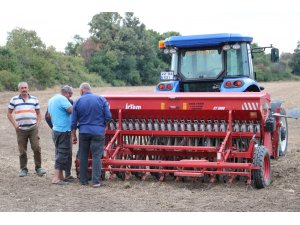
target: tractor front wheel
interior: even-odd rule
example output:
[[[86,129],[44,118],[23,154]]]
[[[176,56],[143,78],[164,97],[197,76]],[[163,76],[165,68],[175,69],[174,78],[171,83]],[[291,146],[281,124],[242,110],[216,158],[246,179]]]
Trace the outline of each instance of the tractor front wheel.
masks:
[[[267,148],[263,146],[258,146],[255,150],[254,152],[253,165],[259,167],[259,169],[253,171],[253,175],[254,185],[259,189],[264,188],[269,186],[271,182],[271,169],[270,156],[269,152]]]

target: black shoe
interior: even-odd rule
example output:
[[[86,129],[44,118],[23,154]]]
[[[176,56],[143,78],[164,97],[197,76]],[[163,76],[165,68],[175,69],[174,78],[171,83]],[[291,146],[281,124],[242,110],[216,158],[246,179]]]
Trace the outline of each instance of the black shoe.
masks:
[[[66,182],[72,182],[77,178],[74,178],[74,177],[70,175],[70,176],[67,177],[63,180]]]

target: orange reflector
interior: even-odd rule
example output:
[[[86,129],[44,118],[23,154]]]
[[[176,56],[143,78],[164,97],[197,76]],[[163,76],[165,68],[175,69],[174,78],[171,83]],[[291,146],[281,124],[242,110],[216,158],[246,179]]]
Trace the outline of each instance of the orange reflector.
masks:
[[[187,110],[187,103],[183,103],[183,110]]]
[[[251,120],[252,119],[257,119],[257,112],[250,112],[249,116]]]
[[[165,103],[162,102],[161,105],[161,110],[164,110],[165,108]]]
[[[225,84],[226,87],[230,87],[231,86],[231,82],[229,81],[228,80]]]
[[[164,90],[165,89],[165,85],[163,84],[159,84],[158,88],[161,90]]]
[[[239,80],[235,80],[237,81],[234,81],[233,85],[237,87],[241,87],[243,84],[243,82]]]
[[[159,47],[160,49],[164,49],[165,48],[165,44],[163,40],[160,40],[159,43]]]

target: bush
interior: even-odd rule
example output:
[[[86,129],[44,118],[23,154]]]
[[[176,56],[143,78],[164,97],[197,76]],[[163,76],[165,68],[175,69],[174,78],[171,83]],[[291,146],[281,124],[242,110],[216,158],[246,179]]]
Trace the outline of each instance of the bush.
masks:
[[[0,73],[0,91],[9,90],[17,90],[17,86],[20,81],[20,76],[9,71],[5,70],[1,70]]]

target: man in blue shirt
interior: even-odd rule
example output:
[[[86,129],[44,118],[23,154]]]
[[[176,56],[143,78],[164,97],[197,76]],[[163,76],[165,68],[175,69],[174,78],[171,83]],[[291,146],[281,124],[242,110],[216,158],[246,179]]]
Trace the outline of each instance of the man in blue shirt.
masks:
[[[91,92],[91,87],[89,83],[82,83],[80,86],[80,91],[81,97],[74,102],[72,113],[72,136],[73,144],[77,143],[76,129],[79,127],[79,148],[80,170],[80,182],[83,186],[88,184],[88,155],[90,150],[92,154],[92,179],[93,187],[101,187],[100,179],[101,169],[102,165],[101,160],[103,152],[105,136],[105,130],[107,123],[111,120],[112,116],[109,107],[108,103],[104,97],[96,95]]]
[[[62,185],[69,183],[64,181],[63,170],[67,170],[70,162],[70,155],[72,154],[71,131],[71,119],[72,105],[68,99],[72,96],[73,92],[72,88],[67,85],[61,88],[61,94],[54,95],[48,102],[48,113],[51,119],[53,125],[52,132],[52,136],[55,147],[55,166],[54,164],[55,169],[54,176],[51,183]]]

